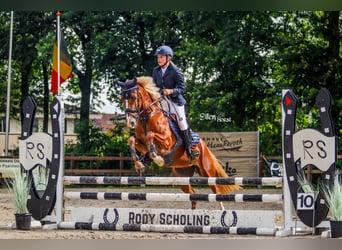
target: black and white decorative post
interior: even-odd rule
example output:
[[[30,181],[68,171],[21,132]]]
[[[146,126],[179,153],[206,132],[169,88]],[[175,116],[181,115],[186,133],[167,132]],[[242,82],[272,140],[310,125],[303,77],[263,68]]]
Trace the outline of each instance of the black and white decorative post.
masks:
[[[304,224],[311,227],[319,225],[326,217],[329,210],[327,206],[321,190],[316,194],[302,192],[303,191],[298,180],[298,172],[305,167],[312,164],[322,171],[322,185],[332,185],[333,181],[333,176],[335,172],[336,154],[336,138],[330,113],[331,96],[328,90],[324,88],[319,91],[316,100],[316,104],[319,111],[322,131],[318,131],[314,129],[308,128],[295,132],[297,104],[297,98],[291,90],[284,91],[282,100],[283,116],[283,161],[285,166],[286,180],[291,196],[294,207],[297,211],[297,215]]]
[[[27,97],[24,102],[22,108],[24,115],[24,119],[22,129],[22,134],[19,143],[19,160],[23,169],[28,172],[28,175],[31,181],[30,196],[27,203],[27,207],[33,218],[37,220],[41,220],[50,214],[54,207],[56,200],[56,190],[59,185],[60,180],[59,176],[60,170],[64,168],[63,151],[63,127],[61,122],[62,116],[62,112],[61,103],[58,98],[55,98],[50,105],[50,112],[52,123],[52,134],[42,133],[43,132],[34,133],[32,132],[36,108],[36,103],[32,97]],[[42,166],[45,167],[48,174],[48,179],[45,190],[41,190],[43,191],[42,195],[39,195],[36,187],[36,181],[32,171],[38,166]]]

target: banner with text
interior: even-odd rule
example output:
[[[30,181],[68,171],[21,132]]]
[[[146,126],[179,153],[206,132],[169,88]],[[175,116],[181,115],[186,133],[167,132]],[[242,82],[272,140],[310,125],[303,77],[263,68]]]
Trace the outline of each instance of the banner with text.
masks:
[[[225,170],[227,174],[231,177],[259,177],[259,132],[254,131],[252,132],[224,132],[220,133],[216,132],[202,132],[198,133],[201,138],[215,155],[224,165]]]

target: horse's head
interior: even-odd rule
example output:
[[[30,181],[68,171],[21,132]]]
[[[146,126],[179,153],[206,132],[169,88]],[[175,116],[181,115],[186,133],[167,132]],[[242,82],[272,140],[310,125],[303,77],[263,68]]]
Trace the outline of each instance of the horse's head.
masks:
[[[141,101],[138,94],[138,89],[137,80],[135,77],[134,79],[124,82],[118,81],[118,84],[121,86],[122,90],[122,94],[121,99],[124,105],[126,116],[126,118],[127,126],[134,129],[137,123],[137,119],[141,108]]]

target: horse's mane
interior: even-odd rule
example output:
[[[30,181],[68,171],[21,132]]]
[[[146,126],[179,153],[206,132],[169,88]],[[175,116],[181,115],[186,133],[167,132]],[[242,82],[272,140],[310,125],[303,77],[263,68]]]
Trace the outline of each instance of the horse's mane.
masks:
[[[142,77],[137,77],[137,83],[143,87],[150,95],[153,101],[159,98],[160,98],[161,95],[160,94],[159,89],[154,82],[152,77],[146,76],[140,76]]]

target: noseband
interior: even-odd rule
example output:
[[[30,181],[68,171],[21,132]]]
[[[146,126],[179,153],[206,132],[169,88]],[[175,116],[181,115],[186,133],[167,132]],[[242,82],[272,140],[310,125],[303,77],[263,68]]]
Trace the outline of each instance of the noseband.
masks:
[[[138,93],[138,86],[136,85],[132,87],[127,89],[122,89],[122,96],[126,101],[130,99],[132,95],[133,91],[137,91]],[[140,112],[140,110],[136,108],[134,109],[130,108],[126,108],[125,111],[126,114],[135,114]],[[137,95],[139,99],[139,93],[138,95]],[[137,102],[139,102],[139,100],[138,98]],[[136,105],[137,107],[140,105]]]
[[[122,92],[123,92],[122,95],[126,101],[127,100],[130,99],[132,95],[133,91],[137,91],[137,97],[138,97],[136,101],[137,103],[136,108],[126,108],[125,111],[126,114],[131,114],[136,118],[140,117],[142,113],[143,113],[149,109],[155,104],[161,100],[163,98],[161,97],[159,98],[150,103],[149,105],[141,110],[140,111],[139,101],[140,97],[139,90],[138,86],[134,86],[132,87],[127,89],[123,89]]]

